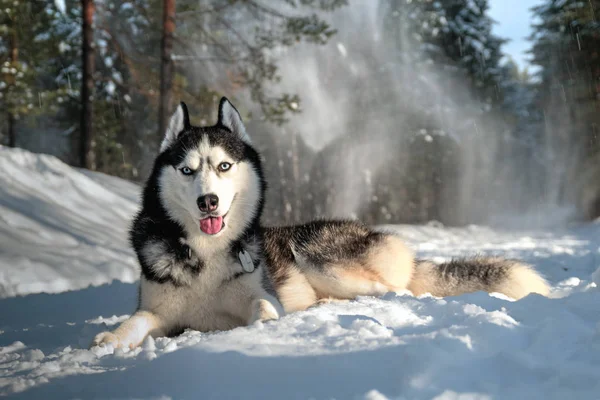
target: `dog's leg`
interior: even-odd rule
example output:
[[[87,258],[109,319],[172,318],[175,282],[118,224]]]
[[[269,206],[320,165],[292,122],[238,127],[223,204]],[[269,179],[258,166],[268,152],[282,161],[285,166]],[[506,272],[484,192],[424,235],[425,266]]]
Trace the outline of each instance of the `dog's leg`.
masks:
[[[154,337],[165,336],[167,328],[164,320],[156,314],[146,311],[137,311],[135,314],[121,324],[117,329],[112,332],[103,332],[97,335],[92,342],[92,346],[111,344],[114,348],[127,347],[133,348],[142,343],[145,338],[149,335]]]
[[[282,275],[274,288],[286,312],[302,311],[317,303],[318,297],[314,289],[306,278],[304,274],[292,266],[280,268]]]
[[[360,258],[332,262],[316,267],[310,266],[303,266],[303,272],[312,286],[319,295],[319,299],[353,299],[359,296],[380,296],[388,292],[402,291],[406,289],[413,273],[414,263],[412,254],[400,239],[392,235],[388,235],[379,243],[375,244]]]

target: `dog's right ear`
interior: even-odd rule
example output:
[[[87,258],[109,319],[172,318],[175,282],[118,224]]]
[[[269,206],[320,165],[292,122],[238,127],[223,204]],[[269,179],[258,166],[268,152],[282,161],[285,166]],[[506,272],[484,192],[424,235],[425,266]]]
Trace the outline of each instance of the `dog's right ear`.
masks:
[[[174,143],[182,132],[189,129],[191,127],[190,123],[188,110],[186,104],[182,101],[172,116],[168,124],[165,136],[161,144],[160,149],[161,153],[166,149],[173,143]]]

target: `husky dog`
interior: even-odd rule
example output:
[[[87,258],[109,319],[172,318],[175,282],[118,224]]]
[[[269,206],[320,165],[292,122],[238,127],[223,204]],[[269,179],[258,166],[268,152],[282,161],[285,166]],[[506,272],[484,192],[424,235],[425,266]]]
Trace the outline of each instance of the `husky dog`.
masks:
[[[453,261],[440,265],[416,259],[398,236],[374,230],[356,221],[318,221],[296,226],[262,228],[260,224],[266,186],[259,155],[252,145],[239,113],[226,98],[220,101],[217,124],[210,127],[194,127],[190,123],[187,107],[182,102],[171,119],[152,172],[144,189],[142,207],[131,226],[130,239],[141,266],[141,274],[138,311],[114,331],[97,334],[92,345],[111,344],[115,347],[139,345],[146,336],[174,335],[187,328],[202,331],[226,330],[261,320],[277,319],[286,313],[302,310],[321,302],[350,299],[360,295],[378,296],[390,291],[410,290],[414,295],[429,293],[435,296],[448,296],[477,291],[499,292],[516,299],[533,292],[545,295],[549,292],[546,281],[527,265],[499,258],[477,258]]]

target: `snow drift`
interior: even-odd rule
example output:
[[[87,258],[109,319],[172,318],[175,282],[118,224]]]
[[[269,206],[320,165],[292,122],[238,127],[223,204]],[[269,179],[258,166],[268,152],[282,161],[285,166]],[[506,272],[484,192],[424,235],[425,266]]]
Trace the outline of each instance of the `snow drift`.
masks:
[[[128,245],[127,230],[131,218],[136,209],[139,187],[125,181],[99,173],[73,169],[53,156],[35,154],[19,149],[0,147],[0,298],[22,294],[44,292],[53,293],[106,283],[116,279],[126,282],[132,282],[138,279],[138,267],[134,254]]]

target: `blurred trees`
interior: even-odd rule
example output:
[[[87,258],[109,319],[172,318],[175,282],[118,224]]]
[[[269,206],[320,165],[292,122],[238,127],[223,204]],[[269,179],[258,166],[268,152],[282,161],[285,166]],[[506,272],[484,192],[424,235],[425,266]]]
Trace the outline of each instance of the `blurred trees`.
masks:
[[[501,163],[500,147],[504,139],[503,134],[513,128],[502,119],[511,112],[501,110],[504,93],[501,89],[503,83],[501,46],[505,41],[492,33],[492,21],[488,14],[489,0],[449,0],[439,1],[417,0],[388,0],[383,2],[385,30],[389,43],[396,44],[396,62],[421,79],[408,83],[407,89],[422,111],[413,117],[411,130],[415,136],[410,139],[410,146],[415,148],[414,158],[407,161],[413,168],[402,183],[408,195],[401,203],[409,205],[412,210],[403,209],[408,221],[437,219],[449,224],[462,224],[472,221],[481,221],[489,212],[491,202],[497,201],[494,191],[488,189],[494,177],[489,175],[490,169],[482,167],[496,161],[482,158],[493,156]],[[491,151],[473,151],[484,148],[495,149]],[[460,147],[456,143],[459,137],[462,143]]]
[[[337,45],[329,44],[326,51],[311,53],[319,67],[318,81],[325,91],[339,92],[339,85],[348,87],[346,96],[335,98],[349,114],[335,129],[343,133],[318,151],[304,143],[297,130],[262,127],[252,130],[267,138],[259,144],[265,156],[270,186],[266,217],[271,222],[293,223],[316,217],[358,217],[370,223],[442,221],[447,224],[490,223],[490,214],[505,212],[519,213],[534,212],[547,205],[560,204],[559,194],[552,193],[562,186],[564,204],[578,203],[589,217],[599,215],[597,185],[593,182],[600,160],[591,150],[596,142],[598,108],[598,24],[593,12],[599,8],[597,2],[548,2],[565,9],[577,8],[579,33],[566,38],[572,47],[576,42],[584,70],[596,71],[580,77],[579,96],[589,100],[584,107],[576,100],[562,99],[571,109],[570,134],[555,134],[568,119],[551,108],[544,108],[539,100],[550,101],[541,87],[549,88],[545,81],[539,82],[502,55],[503,40],[492,33],[492,21],[488,15],[489,2],[485,0],[380,0],[377,19],[383,22],[371,44],[364,45],[362,38],[370,33],[365,27],[369,22],[369,15],[351,23],[364,29],[359,33],[346,29],[336,37]],[[587,151],[575,153],[568,149],[579,141],[574,126],[587,123]],[[339,14],[330,19],[333,27],[344,25],[349,14]],[[578,192],[572,192],[574,176],[565,176],[564,171],[580,175]],[[552,64],[546,64],[543,72],[561,82],[566,79],[547,69]],[[564,67],[569,53],[554,48]],[[545,112],[562,122],[541,122]],[[355,57],[340,63],[332,59],[346,57],[347,52]],[[352,71],[349,80],[342,70]]]
[[[41,128],[56,141],[69,143],[56,149],[46,149],[77,165],[82,165],[128,178],[139,179],[145,174],[159,141],[156,135],[160,102],[160,88],[162,0],[95,0],[93,44],[82,47],[83,4],[93,4],[76,0],[27,2],[2,0],[2,35],[1,58],[3,65],[2,101],[8,105],[2,119],[3,133],[12,131],[13,119],[52,101],[49,93],[56,94],[52,113],[41,111],[41,118],[30,118],[21,130],[29,131]],[[235,97],[247,89],[260,111],[261,117],[279,123],[285,122],[287,113],[298,111],[300,100],[294,93],[273,94],[271,84],[279,79],[274,51],[304,41],[317,44],[323,44],[336,31],[317,15],[317,11],[331,11],[345,4],[345,0],[304,1],[282,0],[274,7],[258,1],[204,0],[181,0],[176,3],[178,27],[174,34],[171,61],[174,65],[171,81],[174,98],[185,101],[206,121],[212,121],[219,97],[224,94]],[[85,75],[83,49],[95,56],[92,73]],[[11,43],[22,44],[23,59],[12,60]],[[78,90],[83,86],[94,96],[92,103],[83,102]],[[90,110],[93,103],[93,118],[80,118],[80,113]],[[40,141],[41,135],[28,134],[29,141]],[[18,42],[12,39],[14,33],[23,37]],[[27,144],[22,146],[33,148],[45,147]],[[39,105],[30,101],[37,96]],[[93,88],[83,84],[93,82]]]
[[[600,187],[597,183],[600,170],[600,69],[600,0],[549,0],[533,9],[539,21],[534,26],[532,55],[534,64],[540,67],[535,102],[540,128],[545,134],[538,139],[539,155],[554,166],[546,178],[554,189],[552,195],[559,204],[577,204],[585,217],[597,217],[600,213]]]
[[[492,34],[487,0],[383,0],[378,2],[377,17],[383,25],[370,31],[370,15],[356,16],[357,11],[336,15],[331,23],[361,26],[361,30],[346,29],[335,38],[337,45],[329,44],[325,52],[311,54],[319,68],[316,78],[325,92],[348,93],[334,100],[343,104],[344,116],[331,115],[334,130],[342,133],[318,151],[307,147],[292,128],[275,132],[264,127],[259,132],[269,132],[268,145],[260,144],[265,157],[270,186],[267,202],[267,222],[295,223],[318,217],[358,217],[369,223],[419,223],[436,219],[450,225],[484,220],[494,202],[500,202],[491,189],[495,175],[478,164],[507,164],[503,159],[516,139],[510,133],[521,119],[514,114],[517,110],[505,102],[505,95],[517,96],[514,78],[501,62],[501,47],[504,41]],[[466,205],[469,213],[461,213],[458,204]],[[488,146],[495,151],[476,151]],[[363,38],[376,35],[372,43]],[[494,160],[483,159],[493,153]]]
[[[7,138],[6,142],[9,146],[22,145],[19,136],[19,132],[23,119],[27,116],[46,112],[51,113],[57,109],[46,101],[58,98],[65,92],[66,87],[49,82],[46,75],[47,71],[53,67],[51,59],[52,47],[57,48],[58,40],[52,34],[53,13],[46,10],[46,5],[42,2],[29,2],[9,0],[0,0],[0,77],[0,106],[3,114],[0,118],[3,127],[2,132]]]
[[[95,156],[93,147],[94,143],[93,119],[94,89],[95,54],[94,43],[94,30],[93,25],[95,9],[94,0],[81,0],[82,16],[82,69],[81,98],[81,122],[79,136],[79,149],[78,154],[80,167],[90,169],[95,169]]]
[[[96,0],[90,46],[82,47],[84,14],[82,6],[90,0],[47,0],[31,2],[0,0],[0,97],[3,143],[56,154],[69,162],[135,180],[143,179],[160,141],[156,134],[161,115],[168,114],[179,99],[188,103],[195,125],[214,123],[217,104],[221,95],[227,95],[238,105],[263,156],[269,187],[265,218],[268,223],[293,223],[317,217],[359,217],[370,223],[422,222],[436,220],[449,224],[486,222],[491,209],[525,210],[536,206],[530,199],[556,197],[558,203],[579,203],[589,217],[600,214],[600,186],[594,183],[600,163],[599,131],[600,45],[598,18],[600,0],[547,0],[534,11],[540,18],[533,35],[533,61],[542,69],[535,78],[502,56],[503,39],[494,36],[488,12],[489,0],[378,0],[374,17],[366,12],[367,4],[342,0],[177,0],[171,52],[162,52],[163,19],[163,8],[176,0]],[[281,60],[302,60],[285,49],[317,45],[308,53],[317,68],[318,92],[345,94],[334,98],[345,115],[327,115],[338,134],[319,150],[305,139],[305,127],[286,123],[305,108],[298,93],[280,86],[279,68]],[[170,88],[161,86],[161,65],[172,67],[163,80]],[[93,108],[93,118],[80,119],[86,104]],[[89,104],[79,95],[82,87],[94,96]],[[85,69],[84,49],[96,56]],[[522,192],[507,190],[506,182],[517,182]],[[363,29],[376,18],[376,35]],[[573,192],[570,181],[578,181],[578,190]]]
[[[158,133],[157,140],[161,141],[167,128],[168,119],[173,108],[172,103],[172,93],[174,64],[172,59],[173,39],[175,28],[175,18],[176,5],[175,0],[163,0],[163,10],[162,33],[161,47],[160,68],[160,96],[158,108]]]

